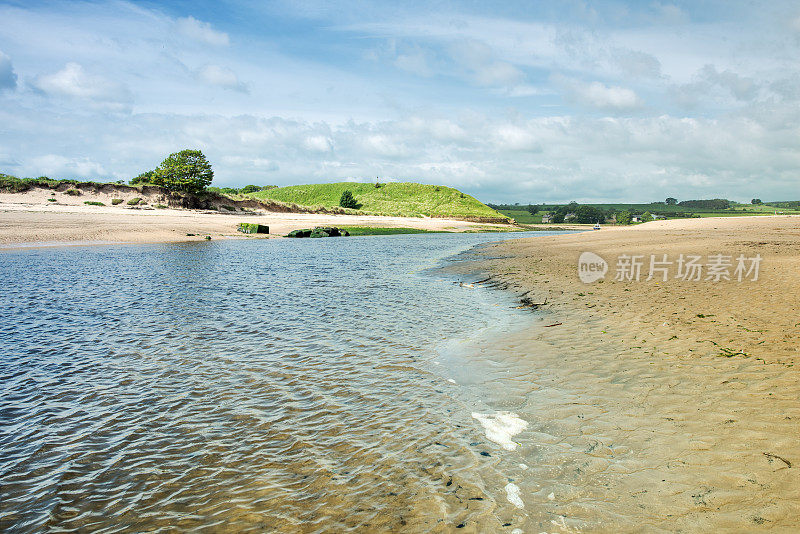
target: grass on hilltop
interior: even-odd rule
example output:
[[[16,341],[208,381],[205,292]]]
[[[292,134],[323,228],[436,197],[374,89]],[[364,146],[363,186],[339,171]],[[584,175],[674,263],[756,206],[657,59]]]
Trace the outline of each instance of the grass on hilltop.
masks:
[[[384,183],[378,187],[373,183],[338,182],[338,183],[302,185],[274,188],[248,194],[256,199],[268,199],[305,206],[327,208],[338,207],[343,192],[349,190],[361,206],[358,211],[363,213],[396,216],[417,216],[467,218],[505,218],[502,214],[490,208],[474,198],[450,187],[411,183]]]

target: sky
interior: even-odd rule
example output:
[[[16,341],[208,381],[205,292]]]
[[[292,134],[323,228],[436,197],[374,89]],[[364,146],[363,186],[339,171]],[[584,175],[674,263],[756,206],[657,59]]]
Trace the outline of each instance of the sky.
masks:
[[[635,202],[722,197],[737,200],[800,200],[800,4],[797,0],[745,1],[628,1],[378,2],[221,0],[212,2],[175,0],[170,2],[0,0],[0,172],[19,176],[127,180],[158,165],[168,154],[188,147],[202,150],[215,168],[215,186],[278,185],[342,181],[410,181],[454,186],[486,202]]]

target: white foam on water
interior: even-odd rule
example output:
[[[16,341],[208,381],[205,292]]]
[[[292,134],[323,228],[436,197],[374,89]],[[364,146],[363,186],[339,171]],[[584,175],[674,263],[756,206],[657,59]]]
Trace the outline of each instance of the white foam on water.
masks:
[[[448,379],[447,381],[453,384],[456,384],[456,381],[452,379]]]
[[[524,508],[524,502],[523,502],[520,494],[521,492],[520,488],[514,483],[509,483],[505,486],[505,490],[507,495],[507,500],[518,508]]]
[[[548,500],[555,500],[555,496],[552,492],[547,496]]]
[[[530,467],[529,466],[523,463],[520,463],[519,466],[522,470],[526,470]]]
[[[497,412],[493,414],[481,414],[473,411],[472,417],[479,421],[484,428],[487,439],[498,444],[506,450],[510,451],[515,450],[518,444],[511,439],[514,435],[518,434],[527,428],[528,424],[516,414],[511,412]]]

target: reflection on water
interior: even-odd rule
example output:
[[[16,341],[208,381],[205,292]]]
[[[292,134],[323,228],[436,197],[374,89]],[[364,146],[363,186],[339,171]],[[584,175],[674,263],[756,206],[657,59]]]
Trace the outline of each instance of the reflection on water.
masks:
[[[510,529],[524,521],[523,512],[506,498],[513,481],[498,482],[498,449],[471,412],[487,408],[471,405],[468,378],[458,378],[459,361],[437,357],[441,348],[475,336],[484,328],[509,328],[524,315],[510,310],[507,294],[463,289],[444,276],[424,272],[446,257],[483,242],[520,236],[497,234],[399,236],[303,241],[248,241],[163,245],[71,248],[5,252],[0,257],[2,323],[0,327],[0,528],[22,531],[55,530],[160,530],[168,527],[296,532],[334,530],[448,530],[456,528]]]

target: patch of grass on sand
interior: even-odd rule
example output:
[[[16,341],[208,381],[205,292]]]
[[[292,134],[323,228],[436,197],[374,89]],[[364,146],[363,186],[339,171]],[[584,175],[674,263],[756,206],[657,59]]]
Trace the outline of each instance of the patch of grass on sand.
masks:
[[[81,194],[80,190],[72,188],[65,191],[65,194],[72,196],[77,196],[81,195]]]
[[[347,230],[351,236],[382,235],[412,234],[435,233],[449,233],[445,231],[438,231],[404,227],[374,227],[352,226],[341,226],[341,230]]]
[[[473,217],[492,218],[505,218],[502,214],[490,208],[474,198],[450,187],[411,183],[382,183],[378,187],[373,183],[338,182],[340,183],[300,185],[277,188],[254,192],[247,195],[260,199],[268,199],[305,206],[333,209],[338,208],[342,193],[346,190],[351,191],[357,202],[362,205],[360,210],[345,210],[349,213],[365,213],[394,216],[439,217],[469,218]]]
[[[84,201],[85,206],[86,205],[99,206],[104,206],[106,205],[102,202],[98,201]]]
[[[160,204],[156,204],[155,203],[154,208],[159,209],[165,209],[169,207],[166,205]]]
[[[129,200],[128,199],[127,205],[135,206],[139,204],[140,203],[142,199],[138,197],[136,197]]]
[[[122,203],[123,201],[123,199],[118,199],[116,198],[111,200],[112,205],[118,205]]]

